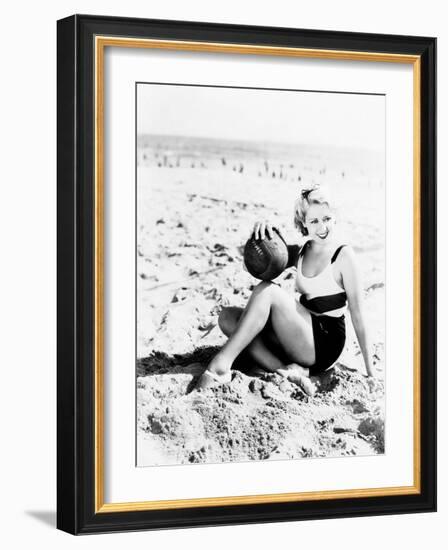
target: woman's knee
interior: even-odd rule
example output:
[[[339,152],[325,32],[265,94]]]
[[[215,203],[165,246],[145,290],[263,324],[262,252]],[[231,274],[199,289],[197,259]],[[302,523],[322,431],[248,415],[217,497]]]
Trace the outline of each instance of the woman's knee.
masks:
[[[218,319],[218,324],[221,330],[226,336],[230,336],[234,331],[242,312],[242,309],[237,307],[226,307],[221,310]]]
[[[262,290],[271,288],[271,287],[275,284],[270,281],[261,281],[255,286],[254,291],[262,291]]]
[[[255,288],[253,292],[256,294],[261,294],[259,293],[267,294],[270,296],[272,304],[283,302],[288,295],[279,285],[270,281],[263,281],[258,284]]]
[[[261,282],[257,284],[254,288],[252,292],[253,295],[264,294],[269,294],[276,291],[275,290],[276,288],[280,288],[276,284],[271,282],[272,281],[261,281]]]

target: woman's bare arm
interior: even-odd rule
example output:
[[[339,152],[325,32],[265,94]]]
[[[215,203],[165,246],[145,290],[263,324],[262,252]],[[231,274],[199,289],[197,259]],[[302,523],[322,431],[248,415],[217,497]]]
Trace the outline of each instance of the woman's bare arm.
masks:
[[[341,272],[344,286],[347,296],[350,313],[355,331],[362,353],[368,376],[375,377],[375,369],[372,358],[370,338],[365,316],[362,282],[354,251],[349,247],[344,247],[341,252],[340,259]]]

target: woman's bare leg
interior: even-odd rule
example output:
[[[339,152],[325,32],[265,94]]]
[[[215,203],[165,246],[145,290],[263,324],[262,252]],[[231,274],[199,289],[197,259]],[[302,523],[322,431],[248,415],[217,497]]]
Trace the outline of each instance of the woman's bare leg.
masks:
[[[273,346],[277,348],[280,344],[277,337],[270,326],[268,322],[261,333],[257,335],[245,349],[257,363],[267,370],[272,372],[276,372],[287,378],[294,383],[300,385],[308,395],[314,395],[316,388],[314,384],[309,380],[309,369],[300,366],[296,364],[292,364],[287,361],[283,361],[267,346],[265,339]],[[229,337],[233,334],[237,327],[239,322],[245,311],[243,308],[233,307],[227,307],[222,310],[219,317],[218,322],[221,329],[224,334]]]
[[[279,358],[269,347],[265,342],[265,338],[269,340],[277,340],[274,333],[268,329],[267,324],[262,332],[255,337],[252,341],[245,349],[254,360],[264,369],[274,372],[285,367],[286,363]],[[222,331],[227,337],[231,337],[235,331],[242,316],[245,310],[238,307],[226,307],[221,312],[218,321],[219,326]]]
[[[297,313],[294,299],[278,286],[271,283],[262,282],[258,285],[253,292],[244,313],[241,317],[234,332],[218,354],[214,357],[207,370],[217,377],[227,375],[230,371],[233,362],[236,358],[254,339],[263,330],[270,316],[272,327],[282,347],[290,358],[298,364],[306,367],[312,365],[315,361],[314,341],[312,331],[311,323]]]

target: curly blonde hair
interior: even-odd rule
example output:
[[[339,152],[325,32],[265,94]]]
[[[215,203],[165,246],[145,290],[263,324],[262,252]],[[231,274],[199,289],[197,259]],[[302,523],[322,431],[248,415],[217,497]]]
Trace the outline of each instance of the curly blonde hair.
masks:
[[[300,189],[299,196],[295,202],[294,209],[294,225],[304,236],[308,236],[308,231],[304,224],[305,224],[306,214],[311,204],[325,204],[331,209],[331,199],[329,191],[325,186],[315,185],[309,188]]]

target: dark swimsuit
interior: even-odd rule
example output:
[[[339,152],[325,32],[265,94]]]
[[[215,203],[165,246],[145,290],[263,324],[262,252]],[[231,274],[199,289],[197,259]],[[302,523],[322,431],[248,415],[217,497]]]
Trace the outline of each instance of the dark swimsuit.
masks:
[[[314,277],[306,277],[301,273],[303,257],[310,241],[308,241],[301,249],[297,266],[297,280],[302,288],[313,285],[315,287],[322,283],[322,290],[325,294],[321,296],[319,295],[308,298],[308,294],[301,294],[300,303],[308,310],[311,315],[316,357],[315,364],[310,369],[310,375],[318,375],[330,369],[338,359],[344,348],[346,338],[345,315],[341,312],[345,311],[347,300],[346,294],[334,280],[329,278],[332,273],[331,265],[335,262],[341,250],[345,245],[339,246],[332,256],[330,264],[318,275]],[[325,315],[331,311],[334,315]],[[324,287],[327,282],[327,288]]]
[[[310,369],[311,375],[318,375],[332,368],[344,349],[346,338],[345,316],[337,317],[332,317],[323,315],[319,316],[313,315],[310,311],[312,319],[312,324],[315,346],[316,362]]]

